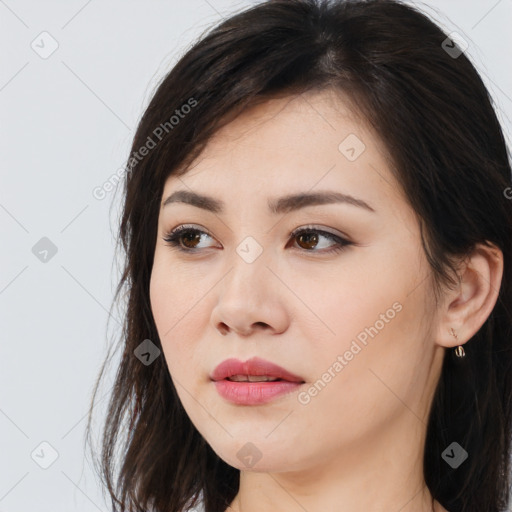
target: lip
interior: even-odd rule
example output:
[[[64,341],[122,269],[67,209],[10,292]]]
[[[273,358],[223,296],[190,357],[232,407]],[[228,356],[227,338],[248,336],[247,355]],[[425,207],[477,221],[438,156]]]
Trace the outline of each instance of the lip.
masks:
[[[280,366],[273,363],[257,357],[253,357],[245,362],[232,358],[225,360],[215,368],[210,377],[215,381],[220,381],[232,376],[239,375],[268,376],[274,378],[279,378],[285,381],[299,383],[305,382],[301,377],[293,374]]]
[[[235,359],[227,359],[217,366],[210,377],[214,383],[217,391],[223,398],[237,405],[257,405],[266,403],[281,395],[292,392],[306,382],[300,377],[271,362],[254,357],[245,362]],[[243,375],[266,376],[283,379],[275,382],[237,382],[226,379],[234,375]]]

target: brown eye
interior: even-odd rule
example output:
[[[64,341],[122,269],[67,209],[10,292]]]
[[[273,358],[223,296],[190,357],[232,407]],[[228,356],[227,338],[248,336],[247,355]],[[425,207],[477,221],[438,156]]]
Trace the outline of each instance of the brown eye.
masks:
[[[332,233],[314,228],[302,228],[288,235],[291,239],[296,241],[296,246],[304,252],[326,254],[338,252],[353,244],[353,242]],[[212,246],[203,248],[199,246],[203,237],[213,238],[209,232],[199,229],[183,225],[166,234],[163,239],[168,245],[182,252],[197,253],[204,249],[212,248]],[[333,243],[329,244],[322,243],[323,238]]]
[[[211,237],[207,232],[199,229],[186,226],[179,226],[179,227],[168,233],[162,238],[166,243],[172,247],[185,252],[195,252],[199,251],[198,244],[202,241],[202,237]]]
[[[315,253],[326,254],[343,250],[348,246],[354,244],[346,239],[332,233],[317,229],[312,227],[298,229],[289,235],[291,238],[296,240],[296,244],[298,248],[302,249],[306,252]],[[322,244],[322,238],[332,242],[331,245]]]
[[[195,247],[194,243],[198,243],[199,242],[201,237],[200,233],[189,230],[180,235],[179,234],[178,240],[183,239],[183,244],[185,247],[193,249]]]
[[[308,232],[297,235],[297,239],[300,244],[304,242],[304,246],[301,245],[301,247],[307,249],[311,249],[315,247],[318,242],[318,236],[316,233],[312,232]]]

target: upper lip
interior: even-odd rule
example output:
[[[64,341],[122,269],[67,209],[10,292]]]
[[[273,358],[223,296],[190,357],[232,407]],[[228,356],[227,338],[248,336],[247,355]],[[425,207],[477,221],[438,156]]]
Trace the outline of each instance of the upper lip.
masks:
[[[215,368],[210,377],[213,381],[219,381],[231,376],[239,375],[267,376],[293,382],[305,382],[302,378],[273,363],[257,357],[253,357],[245,362],[232,358],[226,360],[221,363]]]

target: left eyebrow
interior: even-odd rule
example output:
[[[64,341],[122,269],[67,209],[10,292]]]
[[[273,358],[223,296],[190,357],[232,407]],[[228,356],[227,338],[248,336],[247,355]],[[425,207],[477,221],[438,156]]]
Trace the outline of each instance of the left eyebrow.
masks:
[[[339,203],[346,204],[362,208],[375,213],[375,209],[362,199],[356,198],[348,194],[332,191],[321,191],[314,193],[299,193],[268,200],[268,205],[270,212],[275,215],[286,213],[310,206],[328,204]],[[178,190],[171,194],[162,204],[162,208],[172,203],[184,203],[218,214],[224,213],[225,203],[222,201],[213,197],[186,190]]]

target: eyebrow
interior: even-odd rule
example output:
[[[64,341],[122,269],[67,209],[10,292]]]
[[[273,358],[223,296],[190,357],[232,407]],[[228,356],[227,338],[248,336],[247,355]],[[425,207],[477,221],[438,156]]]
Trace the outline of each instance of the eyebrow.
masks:
[[[364,201],[347,194],[333,191],[320,191],[313,193],[299,193],[268,200],[268,206],[269,210],[273,215],[282,214],[297,210],[308,206],[339,203],[347,204],[359,207],[375,213],[374,208]],[[217,214],[224,213],[225,202],[212,197],[185,190],[179,190],[172,193],[162,204],[162,208],[172,203],[185,203]]]

